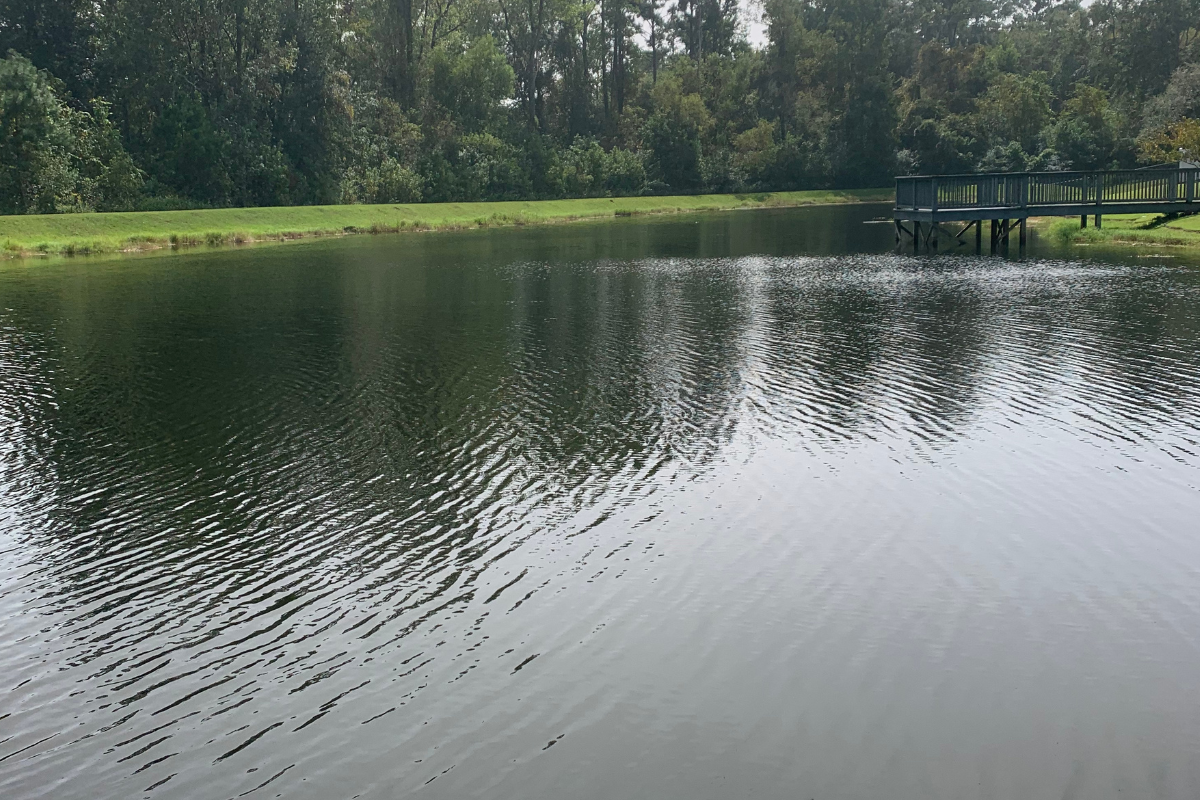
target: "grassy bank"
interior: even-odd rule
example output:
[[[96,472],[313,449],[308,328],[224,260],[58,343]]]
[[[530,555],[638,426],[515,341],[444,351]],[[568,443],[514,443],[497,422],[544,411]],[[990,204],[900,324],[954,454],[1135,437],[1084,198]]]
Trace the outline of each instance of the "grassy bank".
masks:
[[[1096,229],[1093,225],[1093,218],[1089,217],[1087,229],[1080,229],[1079,217],[1061,218],[1043,218],[1035,221],[1035,226],[1053,241],[1062,244],[1123,244],[1153,247],[1179,247],[1200,250],[1200,215],[1170,219],[1165,219],[1158,215],[1148,214],[1144,215],[1120,215],[1104,216],[1102,229]]]
[[[580,199],[574,200],[244,208],[159,212],[131,212],[14,216],[0,216],[0,248],[11,257],[58,254],[65,255],[147,250],[170,247],[213,246],[362,233],[387,233],[549,223],[617,216],[747,208],[891,201],[892,189],[870,190],[785,192],[753,194]]]

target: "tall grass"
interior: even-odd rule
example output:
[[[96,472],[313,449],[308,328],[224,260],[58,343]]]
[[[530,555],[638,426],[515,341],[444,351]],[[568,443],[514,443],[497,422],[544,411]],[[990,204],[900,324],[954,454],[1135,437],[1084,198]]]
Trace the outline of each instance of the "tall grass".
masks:
[[[1081,228],[1077,217],[1057,218],[1049,222],[1045,228],[1048,239],[1058,245],[1101,244],[1115,243],[1148,246],[1169,246],[1200,247],[1200,217],[1165,220],[1155,215],[1112,215],[1104,218],[1104,227],[1100,229],[1093,227]]]

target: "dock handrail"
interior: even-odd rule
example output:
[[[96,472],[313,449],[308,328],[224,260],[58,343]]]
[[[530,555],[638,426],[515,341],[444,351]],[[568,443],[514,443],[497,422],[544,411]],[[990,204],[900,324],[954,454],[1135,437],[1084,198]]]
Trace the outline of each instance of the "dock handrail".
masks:
[[[1057,207],[1095,206],[1096,214],[1107,205],[1128,205],[1132,203],[1193,203],[1200,200],[1200,168],[1167,168],[1151,170],[1076,171],[903,176],[896,178],[896,210],[940,212],[961,209],[1022,210],[1021,216],[1037,211],[1047,211]]]

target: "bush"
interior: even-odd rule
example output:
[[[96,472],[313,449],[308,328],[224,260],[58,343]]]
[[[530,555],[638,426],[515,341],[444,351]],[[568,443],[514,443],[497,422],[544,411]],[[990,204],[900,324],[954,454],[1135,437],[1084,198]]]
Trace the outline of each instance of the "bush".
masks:
[[[640,155],[631,151],[619,148],[613,148],[608,154],[609,160],[607,174],[605,178],[605,186],[610,194],[620,196],[641,195],[646,189],[646,172],[644,163]]]
[[[392,157],[385,157],[379,165],[365,168],[355,167],[347,171],[342,183],[342,201],[349,203],[408,203],[420,201],[424,183],[418,174],[400,164]]]
[[[777,127],[776,123],[760,120],[756,126],[734,137],[734,167],[744,176],[743,181],[755,189],[771,184],[771,171],[778,157],[779,148],[775,141]]]
[[[464,200],[485,200],[518,199],[529,196],[532,192],[532,181],[515,147],[490,134],[469,134],[459,139],[454,161],[454,181],[458,198]]]
[[[609,156],[596,141],[577,138],[571,147],[561,153],[555,169],[559,193],[569,197],[583,197],[600,195],[605,192],[609,162]]]
[[[718,149],[708,156],[700,157],[700,170],[704,188],[708,191],[716,193],[733,193],[744,189],[746,184],[745,174],[738,167],[732,154],[728,150]]]
[[[1092,242],[1101,242],[1106,240],[1105,235],[1102,231],[1091,227],[1085,229],[1081,228],[1077,217],[1055,219],[1051,224],[1049,230],[1049,239],[1061,245],[1067,245],[1075,243]]]
[[[557,194],[570,197],[638,195],[644,192],[646,184],[646,172],[641,157],[636,153],[616,147],[607,153],[595,140],[586,140],[580,137],[566,150],[561,152],[552,171]]]
[[[407,120],[395,101],[364,97],[362,109],[356,118],[347,153],[347,164],[341,180],[340,195],[343,203],[384,203],[421,201],[425,187],[424,178],[414,169],[421,140],[420,128]]]

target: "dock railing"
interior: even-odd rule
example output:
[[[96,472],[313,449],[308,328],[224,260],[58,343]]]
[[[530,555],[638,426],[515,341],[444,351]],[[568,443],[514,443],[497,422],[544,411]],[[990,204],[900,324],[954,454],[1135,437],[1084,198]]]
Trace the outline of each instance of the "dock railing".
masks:
[[[1017,211],[1010,216],[1077,214],[1087,207],[1086,213],[1125,213],[1130,206],[1160,204],[1164,206],[1200,203],[1200,169],[1159,169],[1083,172],[996,173],[897,177],[895,206],[898,211],[930,212],[934,213],[976,209],[994,209],[998,212]]]

